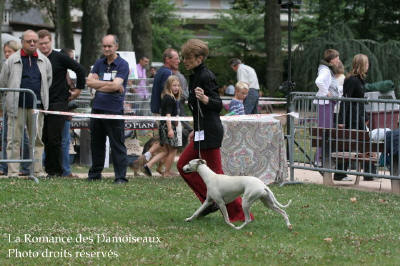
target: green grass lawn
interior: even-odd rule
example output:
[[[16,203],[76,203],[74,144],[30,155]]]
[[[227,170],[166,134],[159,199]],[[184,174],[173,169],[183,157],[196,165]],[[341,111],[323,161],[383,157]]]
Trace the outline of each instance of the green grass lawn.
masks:
[[[182,179],[142,178],[131,179],[127,185],[114,185],[111,179],[89,183],[82,179],[41,179],[39,185],[29,180],[0,179],[0,265],[51,265],[55,264],[134,265],[152,264],[173,265],[180,264],[215,265],[400,265],[400,197],[396,195],[349,190],[313,185],[271,186],[279,202],[286,204],[289,199],[294,200],[287,210],[294,228],[292,232],[288,230],[281,216],[264,207],[260,202],[254,203],[252,211],[256,219],[239,232],[225,224],[219,212],[189,223],[183,221],[201,205]],[[62,236],[65,243],[26,243],[37,240]],[[109,243],[115,236],[118,243]],[[30,256],[22,259],[15,256]]]

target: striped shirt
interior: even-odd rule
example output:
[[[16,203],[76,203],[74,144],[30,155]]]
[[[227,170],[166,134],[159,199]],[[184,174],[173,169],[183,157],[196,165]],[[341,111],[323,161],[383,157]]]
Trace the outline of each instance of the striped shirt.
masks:
[[[229,108],[229,112],[234,112],[236,116],[237,115],[243,115],[245,114],[243,102],[240,100],[235,99],[233,98],[230,103]]]

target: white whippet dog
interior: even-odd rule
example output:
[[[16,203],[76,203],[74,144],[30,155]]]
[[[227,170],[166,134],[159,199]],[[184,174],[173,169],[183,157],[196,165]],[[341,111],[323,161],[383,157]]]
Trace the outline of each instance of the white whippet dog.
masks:
[[[207,187],[207,194],[206,199],[202,205],[195,211],[193,215],[185,220],[189,222],[198,217],[200,213],[214,202],[217,204],[221,211],[227,224],[236,229],[241,229],[247,224],[251,222],[250,211],[251,205],[259,198],[265,206],[275,211],[283,216],[287,225],[290,230],[292,229],[287,213],[281,208],[285,208],[291,204],[291,199],[286,206],[279,203],[270,189],[258,178],[250,176],[229,176],[215,173],[206,165],[206,161],[201,159],[194,159],[182,168],[185,173],[197,172],[202,178]],[[237,227],[230,222],[226,207],[225,205],[233,201],[243,193],[242,206],[245,217],[245,222],[241,225]]]

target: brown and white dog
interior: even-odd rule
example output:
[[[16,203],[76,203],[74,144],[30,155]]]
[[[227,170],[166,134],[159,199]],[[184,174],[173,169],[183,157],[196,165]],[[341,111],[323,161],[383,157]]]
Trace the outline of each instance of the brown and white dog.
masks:
[[[284,217],[287,227],[292,231],[292,224],[291,226],[287,213],[281,208],[285,208],[289,206],[291,202],[291,199],[287,205],[283,205],[278,202],[270,189],[258,178],[251,176],[229,176],[215,173],[206,165],[206,161],[201,159],[194,159],[182,168],[185,173],[197,172],[202,178],[207,187],[207,195],[206,199],[199,209],[197,209],[192,216],[186,219],[186,221],[191,221],[199,216],[200,213],[214,202],[217,204],[221,211],[227,224],[236,229],[241,229],[247,224],[251,222],[250,211],[251,206],[258,198],[262,201],[264,205],[280,214]],[[245,216],[245,222],[241,225],[237,227],[230,222],[226,207],[225,205],[233,201],[243,193],[242,206]]]

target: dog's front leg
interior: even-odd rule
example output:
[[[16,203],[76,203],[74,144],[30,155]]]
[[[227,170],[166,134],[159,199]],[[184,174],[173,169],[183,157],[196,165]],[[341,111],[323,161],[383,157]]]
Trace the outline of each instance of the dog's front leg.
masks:
[[[191,217],[185,219],[186,222],[189,222],[198,217],[201,212],[205,209],[212,204],[212,200],[207,197],[205,201],[203,203],[194,213]]]
[[[221,211],[224,217],[226,223],[232,227],[236,229],[235,225],[230,222],[228,213],[226,207],[225,203],[223,202],[215,202],[218,204],[219,208]]]

